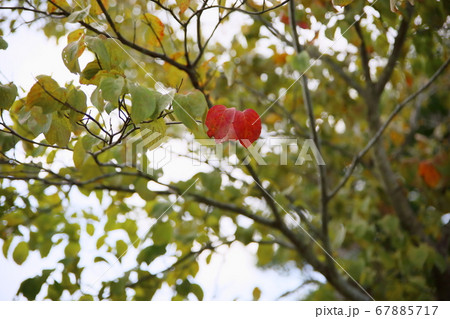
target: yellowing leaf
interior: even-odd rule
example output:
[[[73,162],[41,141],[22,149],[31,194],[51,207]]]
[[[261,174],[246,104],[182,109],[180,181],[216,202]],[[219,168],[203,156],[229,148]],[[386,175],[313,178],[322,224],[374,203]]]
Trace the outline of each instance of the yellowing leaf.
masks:
[[[59,10],[58,7],[60,7],[66,10],[70,9],[70,7],[66,0],[53,0],[52,2],[48,1],[47,6],[47,11],[48,13],[52,13],[57,11]],[[56,5],[56,6],[54,5],[55,3]]]
[[[98,15],[103,13],[101,8],[98,3],[97,0],[91,0],[91,3],[90,14],[94,15]],[[109,7],[109,0],[101,0],[101,2],[105,8],[107,10]]]
[[[395,146],[401,146],[399,145],[403,144],[405,137],[404,139],[404,135],[396,131],[391,131],[390,133],[390,137],[392,141]]]
[[[252,293],[253,295],[253,300],[256,301],[260,299],[261,295],[261,290],[257,287],[255,287]]]
[[[346,6],[354,1],[355,0],[334,0],[332,1],[334,6]]]
[[[84,34],[84,30],[82,29],[78,29],[69,33],[67,37],[67,42],[70,43],[79,40]]]
[[[32,87],[29,92],[27,96],[26,101],[27,110],[30,110],[32,106],[40,106],[44,113],[50,113],[61,108],[65,99],[65,90],[58,85],[56,81],[49,76],[37,76],[38,80]]]
[[[63,49],[62,54],[63,61],[64,63],[71,73],[75,73],[75,74],[80,72],[80,68],[79,64],[78,59],[84,51],[85,47],[85,45],[83,41],[78,41],[76,42],[71,42]]]
[[[69,128],[70,124],[69,120],[65,117],[60,116],[55,113],[53,117],[51,125],[47,133],[44,134],[47,140],[51,144],[56,144],[61,147],[66,147],[70,139],[71,133]]]
[[[142,16],[143,21],[148,25],[151,30],[149,31],[150,38],[156,37],[159,39],[154,39],[157,41],[151,41],[155,43],[151,43],[153,44],[158,44],[159,40],[160,42],[164,36],[164,25],[159,18],[151,14],[147,13]]]
[[[177,5],[179,6],[180,10],[180,15],[184,14],[184,12],[188,9],[190,4],[190,0],[177,0]]]
[[[14,102],[16,98],[18,93],[17,88],[14,84],[11,83],[7,85],[1,85],[0,83],[0,109],[9,109]]]
[[[13,252],[13,260],[19,265],[20,265],[27,259],[29,252],[29,248],[27,243],[25,242],[20,242],[15,248]]]
[[[140,125],[141,129],[142,140],[146,142],[144,146],[147,150],[152,150],[159,146],[164,140],[166,133],[167,126],[163,118],[158,119],[153,121],[149,123],[143,123]]]
[[[273,125],[273,124],[282,120],[281,116],[275,113],[271,113],[264,117],[264,121],[266,124]]]

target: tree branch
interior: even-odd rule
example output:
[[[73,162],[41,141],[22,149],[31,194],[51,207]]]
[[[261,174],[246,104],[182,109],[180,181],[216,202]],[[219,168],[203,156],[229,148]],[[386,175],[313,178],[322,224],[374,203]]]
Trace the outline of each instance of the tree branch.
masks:
[[[384,69],[376,85],[375,92],[378,96],[383,91],[385,86],[389,80],[392,74],[395,67],[396,63],[400,56],[403,45],[406,39],[407,32],[409,27],[410,20],[413,12],[413,8],[410,4],[406,4],[406,14],[403,18],[397,33],[392,52]]]
[[[339,191],[347,182],[351,176],[356,166],[361,160],[364,156],[372,147],[378,140],[392,121],[396,115],[398,115],[407,104],[413,100],[430,86],[444,71],[450,63],[450,58],[444,63],[423,86],[396,106],[393,111],[389,116],[385,123],[380,127],[376,133],[370,140],[362,150],[354,157],[350,166],[347,170],[345,175],[339,183],[328,195],[330,199],[336,195]]]

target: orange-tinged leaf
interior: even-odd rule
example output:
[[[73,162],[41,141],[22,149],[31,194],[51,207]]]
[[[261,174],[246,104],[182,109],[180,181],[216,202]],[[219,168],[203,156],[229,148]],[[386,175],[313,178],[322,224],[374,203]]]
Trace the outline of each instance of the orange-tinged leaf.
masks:
[[[391,131],[390,133],[390,137],[392,141],[395,146],[400,146],[404,141],[404,135],[396,131]]]
[[[164,36],[164,25],[159,18],[151,14],[147,13],[142,16],[145,23],[151,28],[153,34],[154,33],[161,41]]]
[[[179,6],[180,10],[180,15],[184,14],[184,12],[188,9],[190,4],[190,0],[177,0],[177,5]]]
[[[64,102],[64,89],[59,87],[56,81],[49,76],[38,76],[37,78],[38,80],[32,87],[29,92],[26,99],[26,106],[27,110],[30,110],[32,106],[36,105],[41,107],[45,113],[49,113],[59,109],[63,106],[60,102]]]
[[[70,43],[79,40],[84,34],[84,29],[78,29],[69,33],[67,37],[67,42]]]
[[[280,53],[282,54],[275,53],[273,56],[274,63],[278,65],[284,65],[286,63],[287,53]]]
[[[97,1],[98,0],[91,0],[91,3],[90,14],[94,15],[98,15],[102,14],[102,10]],[[107,9],[109,8],[109,0],[101,0],[102,3],[106,10]]]
[[[275,113],[269,113],[264,119],[264,121],[266,124],[273,125],[273,124],[282,120],[281,116]]]
[[[430,161],[421,161],[419,165],[419,174],[424,180],[427,185],[433,188],[435,188],[439,183],[441,179],[441,175],[437,169],[435,167]]]
[[[67,9],[71,8],[70,7],[66,0],[53,0],[53,3],[49,2],[47,4],[47,12],[50,13],[56,12],[58,9],[59,11],[58,6],[66,10]],[[54,4],[58,5],[56,6]]]

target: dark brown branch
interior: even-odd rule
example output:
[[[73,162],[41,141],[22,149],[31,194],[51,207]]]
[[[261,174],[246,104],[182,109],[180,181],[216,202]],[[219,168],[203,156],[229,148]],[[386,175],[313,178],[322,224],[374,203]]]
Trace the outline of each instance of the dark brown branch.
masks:
[[[376,85],[375,93],[379,95],[383,91],[385,86],[389,80],[392,74],[396,64],[400,56],[403,45],[406,39],[407,32],[409,27],[411,16],[412,16],[413,8],[410,4],[407,4],[406,15],[402,19],[399,29],[398,29],[392,52],[384,69]]]
[[[359,20],[357,20],[354,25],[357,33],[361,41],[360,49],[360,53],[362,62],[362,66],[364,74],[366,80],[368,85],[370,86],[372,85],[372,81],[370,73],[369,60],[369,58],[363,33],[362,34],[362,29],[361,29]]]

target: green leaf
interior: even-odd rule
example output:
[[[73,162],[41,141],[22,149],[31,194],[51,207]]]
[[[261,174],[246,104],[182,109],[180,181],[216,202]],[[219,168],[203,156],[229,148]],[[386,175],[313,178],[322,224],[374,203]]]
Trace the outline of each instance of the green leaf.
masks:
[[[111,58],[106,46],[104,42],[105,41],[98,37],[85,36],[85,42],[89,50],[90,50],[94,53],[95,53],[99,63],[102,69],[109,71],[110,71],[111,67]]]
[[[92,103],[98,110],[98,111],[103,112],[104,110],[105,103],[100,90],[100,86],[98,86],[92,93],[90,99]]]
[[[177,118],[187,127],[192,130],[197,131],[199,128],[199,126],[195,120],[203,117],[207,110],[207,103],[205,98],[201,92],[197,90],[186,95],[176,94],[174,98],[173,104],[174,112]]]
[[[71,134],[70,127],[70,123],[68,119],[60,116],[55,113],[53,116],[51,125],[48,131],[44,134],[47,140],[51,144],[56,144],[61,147],[67,147],[70,139]]]
[[[157,246],[153,246],[153,245],[145,248],[141,250],[137,257],[137,261],[140,265],[142,263],[146,263],[149,265],[153,260],[159,256],[163,255],[167,252],[166,251],[165,245]]]
[[[0,50],[6,50],[8,47],[8,43],[3,39],[4,38],[0,36]]]
[[[115,105],[119,104],[118,103],[118,100],[121,94],[125,83],[125,81],[123,77],[103,77],[100,82],[100,87],[102,95],[102,96],[105,100],[109,101]]]
[[[73,109],[70,110],[70,116],[71,120],[76,121],[78,121],[82,119],[84,115],[81,113],[85,113],[87,109],[87,105],[86,102],[87,98],[84,92],[80,90],[74,89],[76,88],[71,88],[68,93],[67,96],[67,102]]]
[[[65,248],[64,251],[65,256],[68,257],[73,257],[71,258],[77,257],[79,253],[81,248],[79,243],[77,242],[69,241],[69,242]]]
[[[18,94],[17,88],[13,83],[9,83],[11,84],[3,85],[0,84],[0,109],[9,109],[14,102]]]
[[[257,287],[256,286],[253,290],[252,294],[253,296],[253,300],[256,301],[260,299],[261,295],[261,290]]]
[[[291,67],[295,70],[296,70],[302,74],[307,70],[310,65],[309,60],[310,62],[310,58],[308,53],[305,50],[300,53],[296,55],[287,57],[287,61],[291,64]]]
[[[119,259],[125,255],[128,249],[128,245],[122,240],[118,240],[117,242],[116,240],[116,246],[117,256]]]
[[[274,254],[273,246],[269,244],[259,244],[257,252],[258,262],[259,265],[263,266],[271,262]]]
[[[202,301],[204,297],[204,294],[202,288],[197,284],[191,284],[190,289],[191,292],[196,296],[199,301]]]
[[[149,201],[155,199],[156,195],[156,194],[148,189],[148,180],[147,180],[143,178],[140,178],[134,183],[136,191],[141,198],[146,201]]]
[[[36,297],[39,293],[43,284],[47,281],[47,279],[53,270],[43,270],[42,275],[33,277],[26,280],[22,282],[20,286],[17,294],[21,293],[29,300],[35,300]]]
[[[37,77],[38,81],[33,85],[28,94],[26,99],[27,111],[33,106],[40,106],[44,113],[50,113],[61,109],[66,99],[65,97],[66,93],[64,88],[59,87],[56,81],[49,76],[41,76],[43,75]]]
[[[84,50],[84,46],[81,46],[79,41],[75,41],[70,43],[63,49],[62,54],[63,61],[65,65],[69,70],[72,73],[76,74],[80,72],[80,68],[78,60],[79,56],[81,55]]]
[[[132,119],[134,123],[139,123],[144,120],[150,119],[155,112],[156,108],[156,92],[142,86],[132,86],[130,89],[131,99],[132,103],[131,114],[130,114]]]
[[[82,141],[83,140],[78,140],[74,147],[73,152],[73,161],[76,168],[81,169],[81,166],[82,168],[84,162],[88,155],[83,146]]]
[[[176,286],[176,291],[179,295],[183,296],[187,296],[189,294],[191,286],[191,284],[188,279],[184,279],[182,283]]]
[[[173,229],[169,222],[165,222],[165,223],[158,222],[153,226],[152,233],[152,238],[154,242],[155,245],[165,245],[169,243],[172,238],[173,230]]]
[[[89,12],[91,7],[89,4],[86,8],[72,12],[67,19],[67,22],[71,23],[75,23],[84,20],[89,14]]]
[[[12,242],[13,238],[14,237],[11,236],[7,237],[3,242],[2,251],[5,258],[8,258],[8,254],[9,248]]]
[[[13,260],[19,265],[23,264],[23,263],[27,258],[29,254],[29,250],[28,243],[24,242],[20,242],[15,248],[13,252]]]
[[[146,150],[152,150],[159,146],[164,140],[166,133],[167,126],[163,117],[153,121],[149,123],[142,123],[140,126],[140,133],[142,137],[142,140],[145,140],[145,145],[143,145]]]
[[[418,247],[412,246],[409,247],[407,255],[410,263],[415,266],[416,269],[422,269],[428,256],[428,246],[425,244],[420,244]]]
[[[170,106],[173,100],[173,94],[162,94],[159,92],[155,91],[156,107],[156,109],[154,115],[157,116],[164,110]]]
[[[346,6],[354,1],[355,0],[332,0],[334,6]]]
[[[86,79],[89,80],[93,78],[101,69],[101,68],[97,60],[94,61],[90,62],[85,66],[85,67],[81,73],[81,77]]]
[[[43,112],[42,108],[37,106],[33,106],[29,113],[30,115],[26,122],[27,126],[34,135],[35,136],[37,136],[42,133],[47,133],[51,126],[53,117],[51,113],[45,114]]]
[[[200,173],[199,176],[202,183],[206,190],[210,192],[215,193],[219,191],[221,186],[222,180],[220,172],[216,171],[212,171],[214,172],[206,173]]]
[[[87,232],[89,236],[93,236],[95,232],[95,228],[93,224],[89,223],[86,226],[86,232]]]

